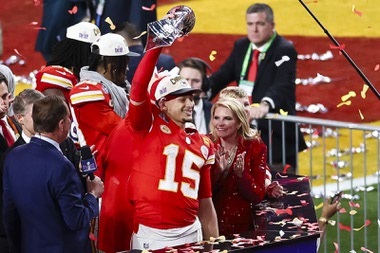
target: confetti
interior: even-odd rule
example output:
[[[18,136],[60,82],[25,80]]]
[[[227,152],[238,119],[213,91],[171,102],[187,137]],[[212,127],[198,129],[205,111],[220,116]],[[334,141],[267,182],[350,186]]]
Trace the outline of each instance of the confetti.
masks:
[[[356,93],[353,91],[351,91],[347,94],[342,96],[341,99],[342,101],[346,101],[350,98],[352,97],[356,97]]]
[[[295,217],[292,222],[292,223],[298,227],[302,225],[303,223],[303,221],[299,219],[296,217]]]
[[[46,28],[44,27],[34,27],[34,29],[39,30],[46,30]]]
[[[116,30],[114,29],[116,28],[112,21],[108,16],[105,20],[105,22],[109,24],[110,25],[110,29],[112,30]]]
[[[339,46],[330,45],[330,49],[334,49],[343,50],[345,49],[345,44],[342,44]]]
[[[361,12],[357,10],[356,9],[354,4],[352,7],[352,11],[353,13],[358,15],[360,18],[362,16],[362,12]]]
[[[216,58],[217,57],[213,56],[217,54],[217,51],[213,50],[212,50],[209,56],[210,61],[214,61]]]
[[[280,109],[280,114],[283,116],[287,116],[288,114],[288,112],[283,110],[284,109]]]
[[[353,215],[357,214],[357,211],[356,210],[352,210],[348,213],[351,215]]]
[[[368,253],[372,253],[374,252],[364,247],[359,248],[363,251],[370,252]]]
[[[34,0],[34,6],[39,6],[41,2],[38,0]]]
[[[283,237],[285,234],[286,233],[282,230],[279,231],[280,237]]]
[[[351,105],[351,101],[347,101],[343,102],[337,105],[337,107],[344,106],[342,105],[347,105],[347,106]]]
[[[73,15],[77,13],[78,9],[78,7],[76,6],[72,6],[74,7],[70,10],[68,10],[69,13]]]
[[[380,64],[378,64],[374,67],[374,71],[378,71],[380,68]]]
[[[324,203],[322,201],[319,205],[315,206],[314,205],[315,210],[317,210],[321,208],[322,208]]]
[[[344,207],[340,209],[339,212],[340,213],[346,213],[347,211]]]
[[[371,221],[370,220],[366,220],[364,225],[358,228],[354,228],[353,230],[355,231],[359,231],[365,227],[371,224]]]
[[[364,120],[364,116],[361,111],[362,110],[358,109],[361,120]]]
[[[156,5],[154,3],[150,8],[143,6],[142,7],[143,10],[148,11],[153,11],[155,9]]]
[[[328,222],[331,226],[335,226],[336,225],[336,221],[334,220],[328,220]]]
[[[281,57],[283,58],[282,59],[275,62],[275,65],[278,67],[283,63],[290,60],[290,57],[285,55]]]
[[[285,214],[292,215],[293,213],[294,212],[290,209],[288,208],[286,209],[276,209],[275,212],[277,215]]]
[[[141,33],[141,34],[137,36],[132,38],[132,39],[136,39],[135,40],[140,38],[142,36],[146,34],[147,32],[148,31],[144,31],[142,32]]]
[[[26,59],[25,58],[25,57],[19,53],[20,52],[16,49],[14,49],[14,52],[22,58]]]
[[[38,25],[38,22],[36,21],[34,21],[29,24],[30,25]]]
[[[366,97],[366,93],[369,88],[369,86],[365,84],[363,84],[363,88],[361,92],[361,96],[364,100]]]
[[[345,226],[341,223],[339,223],[339,227],[341,230],[345,230],[350,232],[351,231],[351,227],[349,226]]]
[[[350,201],[349,204],[350,207],[359,208],[360,208],[360,204],[359,203],[355,203]]]
[[[333,243],[335,247],[335,252],[333,253],[338,253],[339,251],[339,244],[335,242],[333,242]]]
[[[91,232],[90,231],[89,237],[92,241],[96,241],[97,239],[95,235]]]

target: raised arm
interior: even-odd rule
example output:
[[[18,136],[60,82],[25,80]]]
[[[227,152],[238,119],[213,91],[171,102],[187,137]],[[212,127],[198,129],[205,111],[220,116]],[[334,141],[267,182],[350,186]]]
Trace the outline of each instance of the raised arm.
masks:
[[[148,86],[153,74],[156,63],[161,52],[162,48],[154,48],[156,49],[149,50],[144,56],[139,64],[133,79],[132,84],[130,98],[130,108],[128,113],[132,128],[137,131],[149,128],[151,124],[152,120],[151,116],[150,101],[148,91]]]

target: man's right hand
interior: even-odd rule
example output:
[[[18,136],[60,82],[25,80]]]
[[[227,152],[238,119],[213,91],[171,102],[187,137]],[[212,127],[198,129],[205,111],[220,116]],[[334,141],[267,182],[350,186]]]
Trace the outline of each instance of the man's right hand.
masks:
[[[94,176],[96,177],[92,180],[91,181],[89,177],[87,177],[87,183],[86,181],[88,192],[89,193],[93,195],[97,198],[101,197],[104,191],[104,184],[102,180],[97,176]]]

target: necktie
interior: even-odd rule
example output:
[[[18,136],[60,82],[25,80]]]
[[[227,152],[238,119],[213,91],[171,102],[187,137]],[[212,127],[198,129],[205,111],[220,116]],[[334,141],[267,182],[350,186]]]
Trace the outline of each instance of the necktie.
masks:
[[[253,55],[251,65],[249,69],[248,76],[248,81],[256,82],[255,81],[257,73],[258,65],[258,57],[260,53],[260,51],[256,49],[253,51]]]
[[[14,139],[6,126],[5,122],[2,120],[0,120],[0,125],[2,129],[3,135],[7,142],[9,148],[14,142]]]

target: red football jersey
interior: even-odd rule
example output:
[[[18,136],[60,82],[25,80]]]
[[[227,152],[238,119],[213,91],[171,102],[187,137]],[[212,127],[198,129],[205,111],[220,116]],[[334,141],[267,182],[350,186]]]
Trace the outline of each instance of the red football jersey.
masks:
[[[42,69],[36,74],[36,90],[43,92],[47,89],[58,89],[62,91],[65,97],[66,101],[69,101],[69,93],[72,88],[77,84],[77,79],[75,75],[71,71],[66,68],[59,66],[47,66]]]
[[[95,145],[95,149],[99,152],[97,156],[100,156],[104,149],[107,138],[112,131],[121,120],[121,117],[116,114],[113,109],[113,103],[109,92],[102,84],[86,80],[77,84],[70,92],[70,103],[74,110],[79,129],[82,131],[88,146]],[[102,171],[98,170],[96,174],[103,178]]]
[[[152,114],[147,110],[131,105],[130,111],[139,110],[140,117],[153,118],[152,127],[139,131],[130,130],[132,135],[133,165],[128,187],[129,196],[134,205],[135,211],[135,225],[142,224],[153,228],[166,229],[188,226],[194,222],[198,211],[198,199],[211,197],[210,168],[215,159],[213,144],[209,138],[196,132],[189,134],[169,119],[154,106]]]

